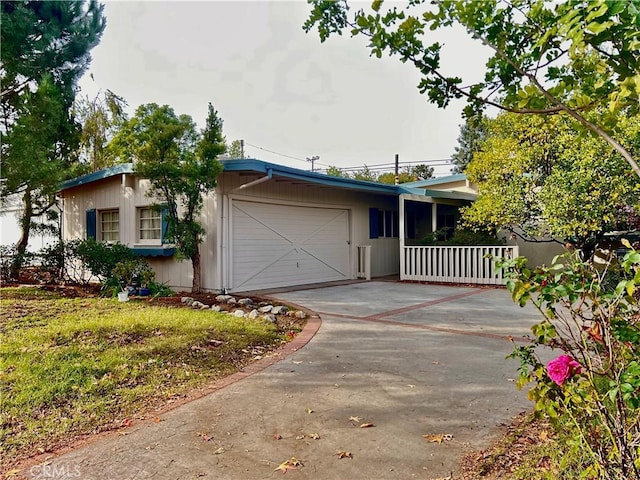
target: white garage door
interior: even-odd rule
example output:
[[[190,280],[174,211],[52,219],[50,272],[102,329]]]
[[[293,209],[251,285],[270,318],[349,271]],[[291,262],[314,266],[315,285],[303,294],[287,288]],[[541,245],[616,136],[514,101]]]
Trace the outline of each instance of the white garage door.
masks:
[[[350,276],[349,218],[348,211],[343,209],[319,208],[269,204],[234,200],[232,204],[232,282],[234,291],[250,290],[346,279]]]

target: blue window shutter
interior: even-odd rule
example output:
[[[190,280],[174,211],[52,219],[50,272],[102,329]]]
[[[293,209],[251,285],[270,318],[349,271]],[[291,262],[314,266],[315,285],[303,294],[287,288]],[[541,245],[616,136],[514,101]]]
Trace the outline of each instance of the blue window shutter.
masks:
[[[96,220],[97,218],[96,209],[86,210],[86,238],[88,239],[90,238],[97,239],[97,233]]]
[[[167,235],[168,230],[168,226],[169,214],[168,207],[165,205],[163,205],[161,211],[161,243],[165,243]]]
[[[379,223],[379,210],[376,208],[369,208],[369,215],[370,239],[374,239],[379,237],[380,226]]]

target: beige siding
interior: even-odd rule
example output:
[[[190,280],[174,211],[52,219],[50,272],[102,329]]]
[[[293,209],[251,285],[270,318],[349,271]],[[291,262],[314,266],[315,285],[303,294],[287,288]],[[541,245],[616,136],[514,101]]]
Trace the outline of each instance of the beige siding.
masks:
[[[278,204],[335,208],[345,209],[349,212],[351,277],[356,278],[357,245],[372,245],[371,265],[373,277],[399,273],[399,238],[369,239],[369,208],[398,211],[398,199],[394,196],[386,196],[318,185],[278,177],[244,189],[237,188],[263,176],[258,174],[248,175],[227,172],[220,176],[216,192],[205,199],[202,215],[202,221],[207,233],[201,247],[202,285],[205,290],[217,290],[230,287],[224,284],[223,264],[217,260],[227,252],[221,243],[223,238],[229,239],[224,232],[228,227],[227,220],[219,209],[224,201],[235,199],[266,201]],[[124,174],[63,191],[64,206],[63,223],[64,239],[86,238],[86,210],[118,209],[120,213],[120,242],[134,247],[139,244],[136,209],[154,203],[146,195],[149,185],[147,180]],[[192,281],[192,271],[190,260],[179,261],[169,258],[147,258],[156,272],[156,279],[177,290],[190,289]],[[223,225],[223,232],[218,230],[218,224]],[[226,270],[231,264],[227,258]]]
[[[141,243],[139,239],[137,219],[137,208],[151,205],[155,201],[146,195],[150,181],[123,174],[86,185],[73,188],[63,192],[63,235],[66,240],[86,238],[86,211],[93,209],[100,210],[118,209],[120,219],[120,242],[132,246],[154,246]],[[218,288],[216,281],[216,259],[215,240],[216,230],[215,197],[211,195],[205,199],[202,217],[207,234],[201,247],[202,282],[203,288],[213,290]],[[192,282],[192,270],[190,260],[176,261],[170,258],[160,258],[148,257],[147,259],[155,270],[157,281],[165,283],[177,290],[190,289]]]
[[[372,245],[371,261],[372,276],[383,276],[399,273],[399,238],[387,238],[369,239],[369,208],[375,208],[398,211],[398,198],[394,196],[386,196],[301,182],[275,177],[270,180],[239,190],[241,185],[257,180],[263,176],[258,174],[245,176],[234,173],[227,172],[220,176],[218,184],[218,194],[237,199],[281,202],[304,206],[321,206],[343,208],[350,210],[351,228],[351,275],[355,277],[357,253],[356,249],[358,245]]]
[[[506,240],[506,245],[517,245],[519,248],[519,255],[527,258],[527,265],[532,268],[542,265],[550,265],[552,260],[555,256],[567,252],[563,245],[557,242],[540,241],[536,242],[526,241],[516,235],[512,236],[508,231],[504,231],[498,236]]]

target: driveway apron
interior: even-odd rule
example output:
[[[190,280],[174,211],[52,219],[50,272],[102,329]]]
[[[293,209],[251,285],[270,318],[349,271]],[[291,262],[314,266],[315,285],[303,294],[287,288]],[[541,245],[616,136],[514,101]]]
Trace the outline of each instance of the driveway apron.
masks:
[[[464,454],[487,447],[500,433],[500,426],[530,407],[525,392],[518,392],[514,383],[517,363],[504,358],[514,349],[509,336],[517,342],[538,318],[534,309],[516,307],[504,289],[467,288],[374,281],[275,294],[280,301],[298,304],[318,312],[323,322],[318,332],[306,346],[264,370],[160,416],[159,421],[142,422],[24,471],[30,478],[135,479],[259,479],[280,477],[283,471],[275,468],[293,457],[303,464],[287,472],[287,477],[303,479],[432,479],[454,477]],[[433,435],[430,439],[442,439],[442,443],[428,441],[422,436]]]

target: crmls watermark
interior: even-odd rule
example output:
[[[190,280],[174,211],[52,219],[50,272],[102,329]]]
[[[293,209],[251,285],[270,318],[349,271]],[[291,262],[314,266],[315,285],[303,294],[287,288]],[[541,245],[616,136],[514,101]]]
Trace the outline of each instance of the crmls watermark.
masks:
[[[76,465],[76,466],[52,464],[45,464],[31,467],[30,471],[30,475],[38,478],[49,479],[56,479],[79,478],[81,475],[80,467]]]

